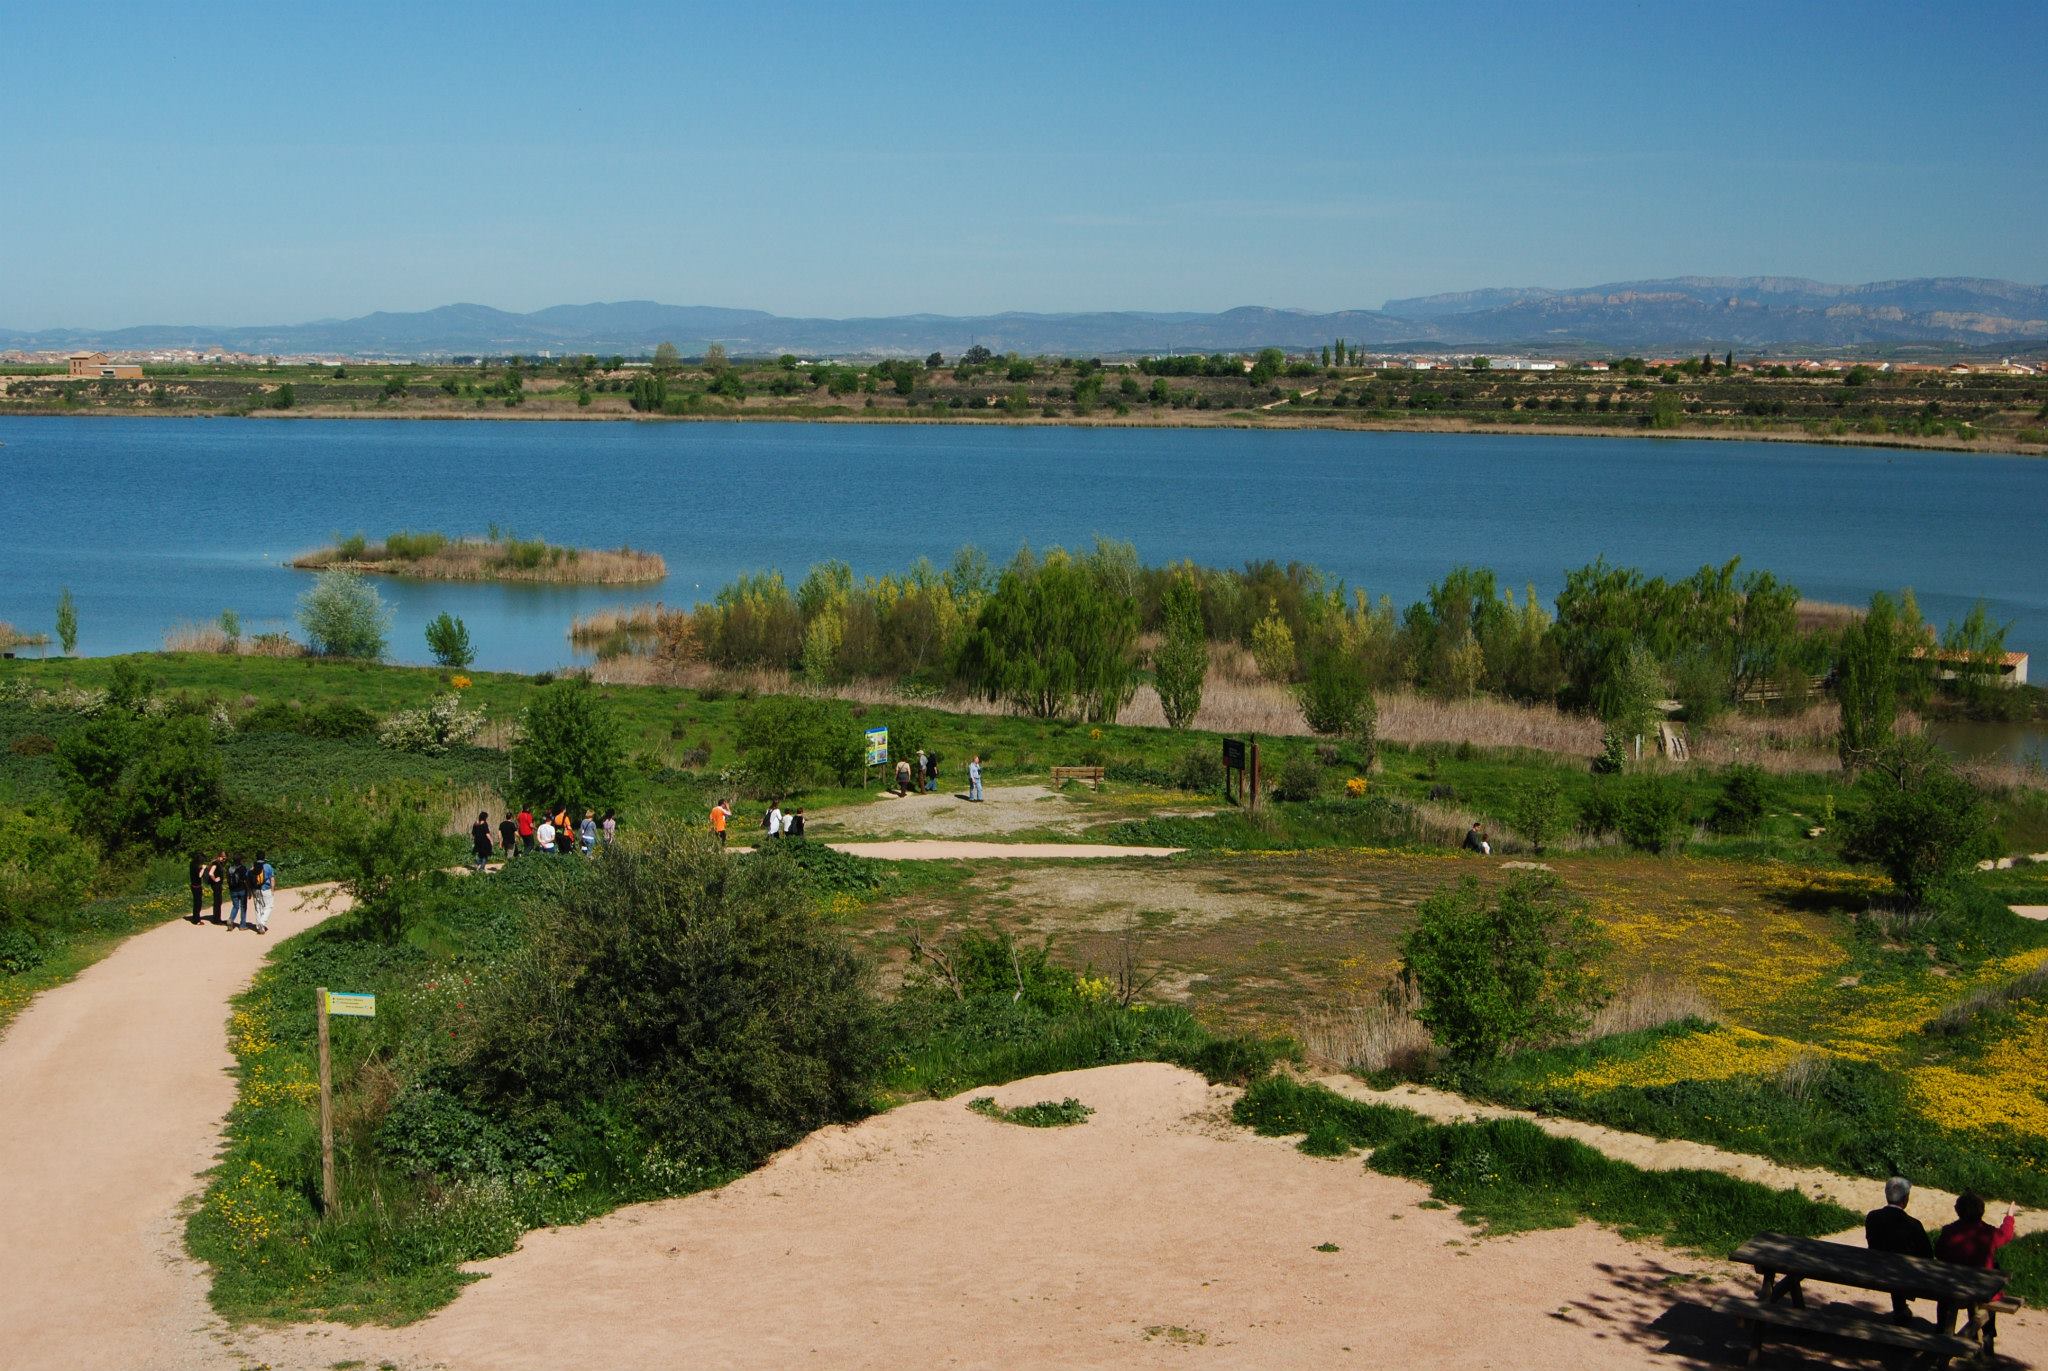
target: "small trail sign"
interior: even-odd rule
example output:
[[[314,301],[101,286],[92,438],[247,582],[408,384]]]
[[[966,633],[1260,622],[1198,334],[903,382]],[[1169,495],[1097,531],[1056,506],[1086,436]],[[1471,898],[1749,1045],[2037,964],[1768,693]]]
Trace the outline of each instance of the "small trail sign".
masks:
[[[376,999],[374,994],[329,991],[326,996],[327,1012],[334,1016],[376,1017]]]
[[[318,1054],[319,1111],[322,1158],[322,1211],[325,1216],[335,1215],[338,1204],[333,1133],[329,1018],[334,1017],[375,1017],[375,995],[366,993],[332,992],[318,986],[315,993]]]

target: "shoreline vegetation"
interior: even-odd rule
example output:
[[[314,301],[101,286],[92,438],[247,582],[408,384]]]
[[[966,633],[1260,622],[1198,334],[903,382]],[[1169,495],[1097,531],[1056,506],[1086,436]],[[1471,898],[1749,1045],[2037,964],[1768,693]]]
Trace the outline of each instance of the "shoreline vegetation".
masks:
[[[287,564],[294,569],[316,571],[340,569],[363,573],[455,581],[518,581],[612,585],[657,583],[667,576],[665,561],[659,554],[624,547],[602,550],[555,546],[538,539],[523,539],[493,530],[486,537],[451,536],[438,532],[395,532],[379,543],[370,543],[361,532],[338,538],[333,545],[295,557]]]
[[[0,415],[122,415],[297,418],[667,420],[1259,429],[1726,439],[2048,455],[2048,385],[2042,378],[1913,362],[1791,366],[1723,357],[1560,361],[1553,370],[1517,369],[1481,358],[1398,367],[1365,366],[1338,346],[1319,353],[1152,357],[1113,360],[997,355],[978,348],[956,358],[838,360],[683,357],[666,347],[650,361],[592,357],[471,359],[464,362],[145,366],[142,379],[78,379],[42,374],[0,374]]]

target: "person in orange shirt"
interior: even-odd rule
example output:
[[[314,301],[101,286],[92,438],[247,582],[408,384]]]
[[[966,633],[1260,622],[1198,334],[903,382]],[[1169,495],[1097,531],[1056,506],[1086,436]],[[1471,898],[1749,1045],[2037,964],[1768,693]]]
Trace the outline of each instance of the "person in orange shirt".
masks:
[[[720,846],[725,846],[727,839],[727,824],[732,812],[727,801],[722,800],[715,802],[710,812],[710,817],[712,830]]]

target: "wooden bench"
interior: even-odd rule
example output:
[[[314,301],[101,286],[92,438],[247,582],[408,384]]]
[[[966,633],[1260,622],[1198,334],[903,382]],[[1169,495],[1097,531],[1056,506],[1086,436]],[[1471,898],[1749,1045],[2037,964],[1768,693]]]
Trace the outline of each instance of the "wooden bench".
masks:
[[[1104,766],[1053,766],[1051,770],[1052,783],[1056,787],[1071,779],[1085,781],[1098,788],[1104,778]]]
[[[1762,1328],[1764,1324],[1891,1346],[1926,1354],[1938,1360],[1975,1357],[1981,1350],[1977,1343],[1955,1334],[1944,1334],[1928,1329],[1891,1323],[1883,1316],[1841,1305],[1808,1308],[1787,1303],[1766,1304],[1751,1298],[1732,1296],[1721,1299],[1714,1307],[1757,1328],[1747,1360],[1754,1366],[1763,1344]]]
[[[1806,1329],[1927,1352],[1939,1365],[1956,1356],[1990,1355],[1996,1335],[1995,1317],[2008,1276],[2002,1272],[1877,1251],[1851,1245],[1765,1232],[1744,1243],[1730,1256],[1758,1270],[1760,1282],[1756,1299],[1724,1301],[1721,1307],[1751,1323],[1753,1332],[1749,1361],[1754,1364],[1761,1352],[1766,1325]],[[1968,1314],[1960,1336],[1889,1323],[1843,1307],[1807,1309],[1802,1286],[1809,1281],[1841,1285],[1936,1303],[1939,1308]],[[1924,1339],[1942,1340],[1931,1346]]]

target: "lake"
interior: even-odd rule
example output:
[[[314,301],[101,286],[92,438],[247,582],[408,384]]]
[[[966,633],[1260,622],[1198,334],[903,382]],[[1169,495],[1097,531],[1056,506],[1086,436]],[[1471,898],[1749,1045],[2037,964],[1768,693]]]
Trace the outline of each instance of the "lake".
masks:
[[[0,418],[0,620],[49,631],[61,587],[75,594],[83,654],[161,648],[166,628],[236,609],[249,633],[288,628],[296,599],[313,579],[281,563],[346,531],[504,529],[569,545],[645,547],[665,555],[671,574],[662,586],[608,589],[375,581],[394,613],[393,656],[423,662],[422,625],[444,608],[467,621],[482,668],[535,671],[572,662],[565,627],[578,611],[651,599],[688,605],[742,571],[779,567],[793,581],[818,559],[842,558],[862,574],[901,569],[921,554],[943,563],[967,541],[1002,561],[1022,543],[1082,545],[1098,534],[1132,541],[1146,561],[1300,560],[1403,603],[1457,562],[1492,567],[1506,584],[1555,594],[1564,571],[1600,556],[1672,577],[1737,555],[1796,584],[1808,598],[1863,603],[1874,590],[1914,586],[1925,613],[1939,624],[1983,598],[2019,650],[2048,649],[2048,460],[1779,443],[1291,431],[885,425]]]

